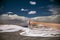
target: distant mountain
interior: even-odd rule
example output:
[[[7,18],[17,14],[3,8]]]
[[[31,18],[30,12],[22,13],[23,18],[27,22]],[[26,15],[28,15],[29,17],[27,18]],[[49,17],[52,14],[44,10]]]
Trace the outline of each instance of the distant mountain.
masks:
[[[41,22],[49,22],[60,23],[60,17],[59,19],[60,15],[53,15],[51,16],[42,16],[31,18],[31,20]]]
[[[1,22],[0,23],[5,24],[12,24],[23,25],[27,25],[26,21],[29,19],[23,16],[19,16],[15,14],[13,15],[7,14],[3,14],[0,16],[0,20]]]
[[[60,17],[59,19],[60,15],[56,15],[46,16],[41,16],[32,18],[28,18],[23,16],[19,16],[16,14],[3,14],[1,15],[0,16],[0,24],[12,24],[23,25],[27,25],[27,20],[30,20],[40,22],[49,22],[60,23]]]

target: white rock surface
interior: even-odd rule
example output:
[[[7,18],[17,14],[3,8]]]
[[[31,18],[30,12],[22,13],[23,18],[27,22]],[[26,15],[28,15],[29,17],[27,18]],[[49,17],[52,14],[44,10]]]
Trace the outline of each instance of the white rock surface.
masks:
[[[0,32],[17,32],[15,31],[23,30],[23,32],[26,28],[16,25],[0,25]]]
[[[0,33],[3,32],[15,32],[21,30],[25,32],[21,32],[20,35],[25,36],[38,37],[59,37],[60,33],[60,30],[53,30],[52,28],[48,29],[50,28],[46,29],[43,28],[39,29],[41,28],[37,29],[31,29],[23,27],[16,25],[0,25]]]
[[[20,35],[25,36],[37,37],[59,37],[60,33],[60,30],[54,30],[50,28],[51,29],[30,29],[25,31],[21,33],[20,34]]]

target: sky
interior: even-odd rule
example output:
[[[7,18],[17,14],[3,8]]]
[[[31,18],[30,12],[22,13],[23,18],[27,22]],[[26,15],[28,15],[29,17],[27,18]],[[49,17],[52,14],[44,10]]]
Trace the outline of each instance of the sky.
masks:
[[[3,14],[7,13],[5,14],[9,13],[10,14],[16,14],[20,16],[23,16],[31,18],[33,17],[42,16],[48,16],[53,15],[52,12],[54,10],[49,10],[55,7],[60,7],[60,5],[59,0],[1,0],[0,3],[0,15]]]

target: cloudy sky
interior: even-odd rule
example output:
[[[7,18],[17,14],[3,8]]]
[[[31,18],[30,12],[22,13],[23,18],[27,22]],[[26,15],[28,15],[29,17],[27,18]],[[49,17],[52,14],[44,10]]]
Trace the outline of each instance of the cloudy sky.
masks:
[[[1,0],[0,3],[0,15],[6,13],[12,13],[16,14],[20,16],[23,16],[31,18],[31,17],[44,16],[49,16],[54,14],[52,14],[53,10],[56,14],[58,12],[54,11],[54,6],[55,7],[60,7],[59,1],[57,0]]]

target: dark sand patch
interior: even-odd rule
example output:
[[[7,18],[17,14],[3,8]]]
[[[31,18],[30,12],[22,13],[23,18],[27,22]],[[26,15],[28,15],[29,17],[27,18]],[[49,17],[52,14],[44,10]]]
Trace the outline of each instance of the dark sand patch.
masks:
[[[2,30],[0,30],[0,31],[4,31]]]

